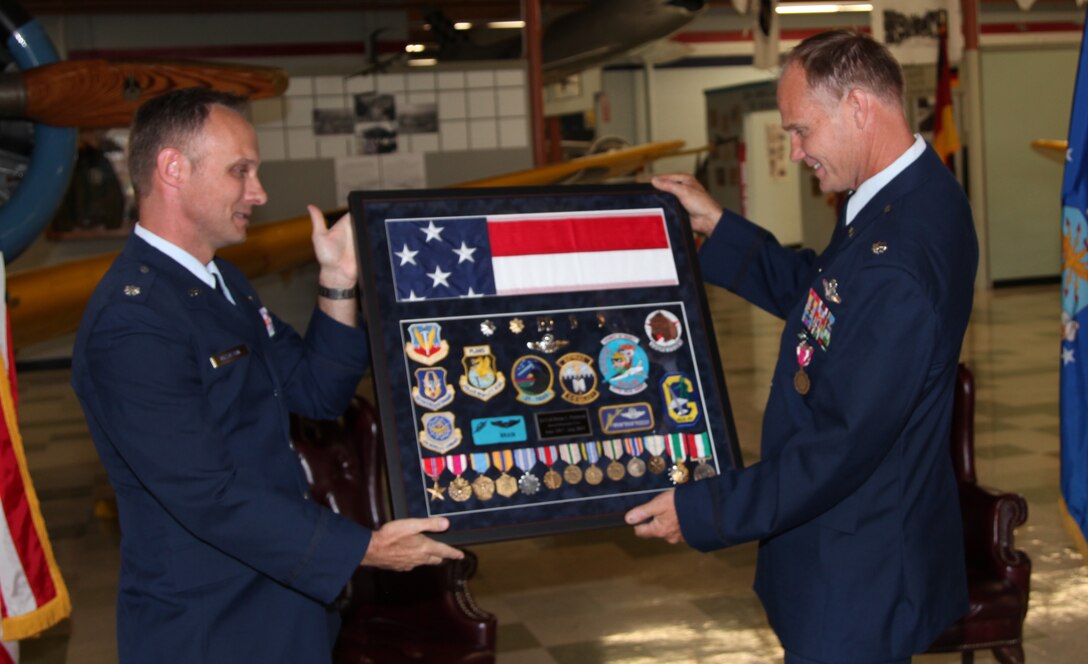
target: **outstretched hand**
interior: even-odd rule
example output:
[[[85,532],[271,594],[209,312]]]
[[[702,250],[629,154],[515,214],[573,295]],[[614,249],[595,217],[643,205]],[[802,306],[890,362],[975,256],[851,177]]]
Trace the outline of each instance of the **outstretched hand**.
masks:
[[[371,540],[361,565],[370,566],[399,571],[407,571],[421,565],[436,565],[447,559],[461,559],[465,556],[460,550],[427,537],[424,532],[440,532],[446,530],[449,525],[448,519],[441,517],[421,518],[410,518],[391,521],[372,533]]]
[[[350,214],[343,215],[332,227],[328,227],[324,215],[320,209],[313,205],[307,205],[313,226],[312,241],[316,258],[321,268],[320,283],[329,288],[350,288],[355,286],[358,272],[353,227]]]
[[[647,538],[660,538],[672,544],[684,541],[677,517],[675,505],[675,490],[671,489],[659,494],[650,501],[629,511],[625,516],[626,523],[635,526],[635,534],[640,537]]]
[[[722,207],[714,201],[699,182],[691,174],[675,173],[656,176],[652,178],[652,185],[659,189],[675,195],[688,213],[694,231],[710,236],[716,226],[723,212]]]

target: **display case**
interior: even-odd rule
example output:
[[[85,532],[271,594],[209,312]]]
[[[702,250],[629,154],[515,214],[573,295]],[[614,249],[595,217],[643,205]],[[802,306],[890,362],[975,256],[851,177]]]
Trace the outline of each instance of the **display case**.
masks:
[[[372,347],[374,383],[395,517],[447,516],[452,526],[438,539],[463,544],[622,524],[622,513],[678,483],[703,480],[742,463],[687,216],[674,197],[645,185],[604,185],[544,188],[355,192],[349,197],[359,251],[361,282]]]

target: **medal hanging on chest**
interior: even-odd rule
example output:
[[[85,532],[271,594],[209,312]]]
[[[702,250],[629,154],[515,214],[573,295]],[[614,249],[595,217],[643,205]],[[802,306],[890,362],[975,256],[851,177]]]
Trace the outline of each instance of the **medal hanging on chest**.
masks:
[[[811,362],[814,352],[814,348],[802,337],[796,348],[796,356],[799,367],[794,376],[794,386],[796,391],[801,395],[805,395],[809,392],[811,385],[810,379],[805,369]]]

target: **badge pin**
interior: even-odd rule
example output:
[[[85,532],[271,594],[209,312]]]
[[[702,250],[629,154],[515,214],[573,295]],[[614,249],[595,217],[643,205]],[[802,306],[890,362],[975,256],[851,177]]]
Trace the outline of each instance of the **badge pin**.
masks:
[[[481,332],[484,336],[492,336],[496,330],[496,324],[490,320],[485,320],[480,324],[480,328]]]
[[[837,280],[824,278],[822,281],[823,284],[824,294],[827,300],[837,304],[841,304],[842,300],[837,290],[838,286]]]
[[[886,241],[878,241],[873,243],[872,248],[872,253],[876,255],[882,255],[887,251],[888,247]]]
[[[515,334],[519,334],[524,331],[525,327],[524,321],[519,318],[515,318],[510,321],[508,326],[510,331]]]
[[[549,354],[566,346],[570,343],[566,340],[557,339],[552,333],[547,333],[542,336],[540,340],[527,342],[526,345],[529,349]]]

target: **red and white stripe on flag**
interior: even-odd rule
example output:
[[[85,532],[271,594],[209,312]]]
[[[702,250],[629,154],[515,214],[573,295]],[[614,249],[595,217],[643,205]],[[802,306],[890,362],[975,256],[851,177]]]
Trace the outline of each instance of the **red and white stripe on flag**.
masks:
[[[662,286],[672,286],[679,283],[662,210],[610,210],[566,213],[543,213],[487,216],[487,222],[496,292],[502,295],[580,290]]]
[[[67,617],[71,611],[69,594],[54,558],[39,503],[28,472],[23,443],[17,427],[15,374],[7,312],[3,310],[0,322],[3,326],[4,351],[2,356],[5,365],[0,373],[0,505],[4,518],[0,520],[0,637],[7,643],[36,635]],[[0,284],[6,284],[2,259],[0,255]]]

